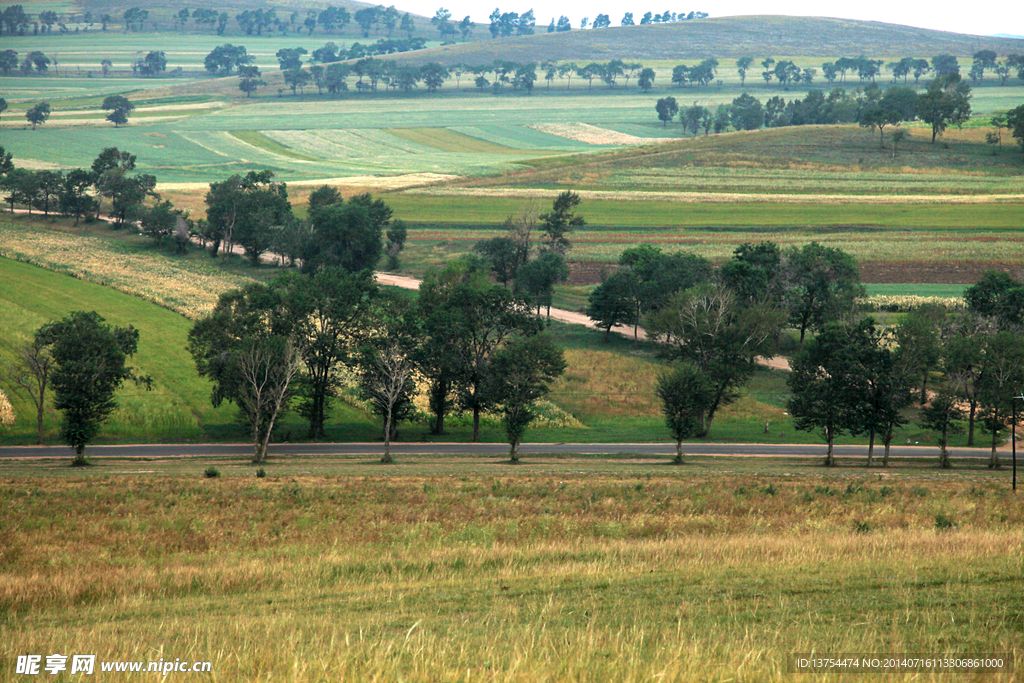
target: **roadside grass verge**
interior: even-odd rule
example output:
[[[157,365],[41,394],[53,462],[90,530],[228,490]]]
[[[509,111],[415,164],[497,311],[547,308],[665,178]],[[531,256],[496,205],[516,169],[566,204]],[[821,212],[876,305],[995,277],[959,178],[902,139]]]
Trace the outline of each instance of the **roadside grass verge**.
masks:
[[[713,469],[550,459],[539,469],[481,473],[463,459],[449,475],[430,474],[429,468],[362,468],[376,474],[337,476],[278,472],[273,462],[264,480],[220,466],[225,476],[207,480],[198,461],[177,461],[169,473],[159,461],[122,461],[85,471],[10,476],[0,489],[3,510],[0,633],[8,647],[0,665],[12,672],[14,653],[89,652],[101,660],[209,660],[220,679],[453,680],[563,681],[724,680],[742,670],[745,680],[786,681],[785,658],[791,652],[844,653],[1021,654],[1018,619],[1024,605],[1021,595],[1024,505],[990,474],[901,472],[881,481],[875,475],[804,473],[798,465],[773,474],[737,473],[721,461]],[[902,674],[886,680],[941,680],[938,675]],[[316,458],[280,467],[321,467]],[[996,682],[1015,680],[1010,673],[985,677]],[[142,474],[113,473],[114,466]]]

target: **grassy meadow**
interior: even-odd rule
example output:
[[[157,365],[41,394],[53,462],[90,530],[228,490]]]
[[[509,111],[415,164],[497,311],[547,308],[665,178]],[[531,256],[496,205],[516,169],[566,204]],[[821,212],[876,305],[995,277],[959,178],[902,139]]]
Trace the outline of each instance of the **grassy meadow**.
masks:
[[[387,470],[361,460],[295,458],[268,463],[266,479],[253,478],[251,469],[213,460],[107,460],[88,471],[71,471],[47,460],[0,464],[4,517],[0,590],[0,678],[11,678],[16,653],[95,653],[100,659],[209,661],[218,680],[596,681],[701,680],[784,681],[790,652],[1021,656],[1020,625],[1024,506],[988,471],[950,474],[900,465],[881,477],[853,470],[825,474],[803,462],[766,464],[722,457],[669,468],[663,460],[550,458],[511,470],[480,458],[423,459]],[[895,681],[950,681],[949,675],[906,673],[883,677]],[[956,680],[1012,681],[1016,674],[1004,673]],[[220,478],[204,479],[200,472],[211,463],[225,472]],[[845,675],[828,680],[882,680],[881,676]]]

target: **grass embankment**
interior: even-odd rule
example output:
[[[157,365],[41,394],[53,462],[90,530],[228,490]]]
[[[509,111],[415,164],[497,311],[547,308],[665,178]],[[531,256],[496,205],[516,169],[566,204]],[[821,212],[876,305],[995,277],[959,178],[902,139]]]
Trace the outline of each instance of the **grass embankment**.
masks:
[[[923,476],[895,471],[884,481],[866,477],[723,474],[649,463],[602,466],[579,460],[550,460],[535,470],[506,475],[480,474],[473,463],[459,462],[463,473],[440,476],[357,465],[368,476],[278,476],[273,463],[265,480],[235,476],[203,480],[198,463],[176,461],[177,474],[153,477],[161,462],[124,461],[58,476],[21,473],[0,485],[3,517],[0,575],[0,670],[11,676],[16,653],[95,653],[99,660],[210,661],[218,680],[598,681],[687,680],[784,681],[789,652],[957,655],[1021,652],[1024,504],[986,475]],[[949,676],[904,673],[884,680],[941,681]],[[317,472],[323,461],[306,459],[281,466]],[[1014,681],[1012,673],[984,679]],[[858,674],[829,680],[866,680]],[[110,476],[113,469],[141,474]]]

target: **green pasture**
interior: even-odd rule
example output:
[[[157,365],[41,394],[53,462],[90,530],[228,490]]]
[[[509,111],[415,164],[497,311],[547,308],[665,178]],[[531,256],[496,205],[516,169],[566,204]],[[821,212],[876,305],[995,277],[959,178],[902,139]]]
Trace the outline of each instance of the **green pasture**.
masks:
[[[867,284],[866,288],[869,296],[881,295],[894,296],[904,295],[909,296],[955,298],[961,298],[968,285],[934,284],[925,284],[909,283],[907,284]]]
[[[206,426],[231,421],[232,409],[226,405],[215,411],[209,403],[209,385],[198,377],[186,348],[186,339],[191,323],[178,314],[106,287],[51,272],[35,266],[0,258],[0,347],[0,356],[9,363],[14,358],[19,344],[24,343],[42,324],[59,319],[74,310],[96,310],[112,325],[134,325],[140,332],[139,349],[131,364],[141,373],[153,376],[153,391],[128,383],[119,393],[120,408],[101,431],[100,442],[151,440],[159,441],[200,440],[206,437]],[[5,382],[4,386],[15,407],[17,420],[13,428],[1,437],[8,442],[34,442],[35,412],[28,400],[11,391],[11,385]],[[45,425],[48,442],[58,442],[56,427],[60,416],[48,407]]]

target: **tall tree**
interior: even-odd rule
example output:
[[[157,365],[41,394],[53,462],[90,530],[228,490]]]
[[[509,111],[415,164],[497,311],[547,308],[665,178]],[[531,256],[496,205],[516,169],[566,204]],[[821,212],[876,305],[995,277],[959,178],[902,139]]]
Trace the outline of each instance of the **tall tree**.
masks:
[[[662,98],[657,101],[655,106],[659,119],[663,122],[663,126],[667,126],[668,122],[673,120],[679,110],[679,106],[674,97],[670,97]]]
[[[32,340],[19,346],[17,360],[12,364],[6,364],[5,373],[15,386],[18,393],[24,392],[32,402],[36,410],[37,445],[44,445],[44,420],[46,400],[46,394],[54,367],[54,360],[46,342],[37,331]]]
[[[676,441],[677,449],[673,464],[683,464],[684,458],[682,443],[685,438],[702,437],[705,433],[704,419],[713,400],[714,391],[711,381],[701,369],[691,364],[683,362],[676,365],[672,371],[662,373],[657,380],[656,392],[661,401],[666,424]]]
[[[569,236],[575,228],[585,225],[585,219],[581,216],[577,215],[576,210],[581,202],[581,197],[570,189],[559,194],[553,203],[552,211],[540,215],[542,233],[546,244],[546,248],[564,257],[571,247]]]
[[[276,420],[286,408],[294,390],[293,381],[300,367],[300,357],[292,338],[293,326],[287,316],[282,315],[283,307],[280,291],[261,283],[256,283],[239,290],[233,290],[221,295],[213,311],[207,316],[198,320],[189,332],[188,347],[200,375],[212,382],[211,403],[216,407],[226,400],[235,404],[253,442],[253,462],[263,462]]]
[[[952,467],[947,447],[949,435],[962,433],[962,427],[958,422],[963,416],[956,397],[944,391],[936,395],[926,407],[922,409],[919,424],[923,429],[939,432],[939,466],[944,469]]]
[[[487,388],[490,399],[500,412],[510,449],[510,462],[519,463],[518,448],[525,430],[536,417],[535,403],[549,393],[552,383],[564,372],[566,365],[562,350],[543,334],[514,338],[494,355]]]
[[[808,431],[821,430],[827,444],[827,453],[824,464],[830,467],[835,465],[833,447],[835,438],[845,431],[856,430],[860,424],[862,403],[866,393],[864,376],[853,361],[853,351],[859,347],[863,348],[863,326],[845,326],[839,323],[828,323],[791,361],[791,373],[786,382],[792,393],[787,406],[797,430]]]
[[[133,326],[110,328],[96,312],[73,312],[61,321],[45,324],[36,334],[37,342],[48,348],[53,360],[51,381],[55,398],[54,407],[63,413],[60,429],[61,439],[76,451],[74,465],[86,465],[85,446],[95,438],[102,424],[118,406],[115,396],[117,389],[127,380],[131,379],[148,387],[152,383],[148,377],[139,377],[127,364],[127,359],[136,353],[139,335]]]
[[[856,301],[864,292],[855,260],[849,255],[837,248],[823,246],[816,242],[812,242],[802,247],[793,247],[785,253],[788,264],[788,277],[791,287],[788,297],[791,323],[800,330],[800,341],[802,345],[807,329],[819,329],[826,323],[836,319],[844,313],[852,311]]]
[[[25,115],[26,120],[32,125],[34,131],[37,126],[46,122],[50,116],[51,108],[49,102],[40,102],[28,109]]]
[[[127,123],[128,117],[135,108],[135,105],[122,95],[111,95],[104,98],[101,108],[106,111],[112,112],[106,116],[106,120],[115,123],[115,127]]]
[[[748,382],[758,366],[758,357],[773,357],[776,338],[786,314],[771,304],[742,305],[731,290],[719,284],[702,284],[679,292],[662,308],[650,316],[648,332],[668,345],[672,355],[700,370],[707,382],[709,393],[700,416],[701,428],[698,436],[707,436],[718,409],[735,401],[739,396],[739,389]]]
[[[926,92],[919,95],[917,107],[919,117],[932,127],[932,145],[937,137],[943,133],[950,124],[960,126],[970,118],[971,110],[970,100],[971,96],[970,86],[961,80],[959,73],[951,73],[945,76],[940,76],[928,84]]]

